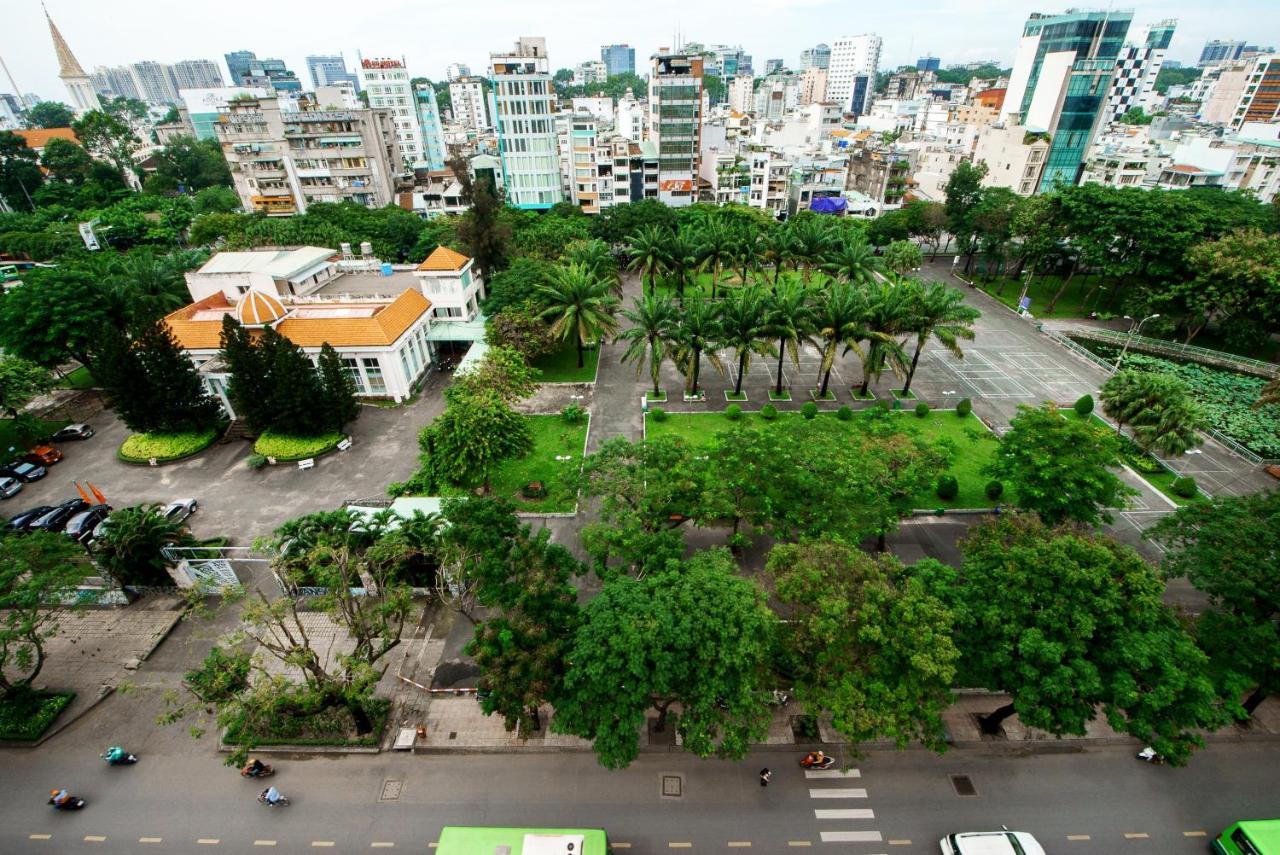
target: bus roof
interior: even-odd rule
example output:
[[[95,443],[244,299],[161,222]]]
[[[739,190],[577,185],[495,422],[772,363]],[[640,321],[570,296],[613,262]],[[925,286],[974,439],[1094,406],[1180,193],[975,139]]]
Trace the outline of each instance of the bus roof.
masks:
[[[1280,853],[1280,819],[1241,821],[1236,824],[1244,830],[1252,842],[1266,848],[1264,850],[1268,855],[1273,852]]]
[[[449,826],[443,827],[436,851],[437,855],[606,855],[607,842],[605,832],[598,829],[498,828]]]

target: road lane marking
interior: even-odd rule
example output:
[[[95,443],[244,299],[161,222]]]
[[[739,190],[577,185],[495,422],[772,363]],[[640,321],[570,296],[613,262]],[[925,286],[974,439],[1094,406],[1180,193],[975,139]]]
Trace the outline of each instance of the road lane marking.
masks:
[[[106,836],[92,835],[88,835],[83,838],[85,842],[103,842],[106,840]]]
[[[733,848],[750,848],[753,844],[749,841],[729,841],[727,844],[728,847]]]
[[[140,843],[162,843],[162,838],[158,837],[140,837],[138,841]]]
[[[909,839],[891,839],[887,841],[888,845],[911,845],[912,841]]]
[[[197,844],[206,845],[216,845],[220,843],[220,839],[214,838],[199,838],[196,842]]]
[[[1149,833],[1140,833],[1130,832],[1128,833],[1124,833],[1124,837],[1127,839],[1149,839]]]
[[[835,831],[827,832],[820,832],[820,837],[823,842],[882,842],[882,834],[877,831]]]
[[[689,842],[668,842],[668,848],[674,849],[679,848],[683,849],[692,847],[692,844]]]
[[[1204,837],[1208,834],[1204,831],[1184,831],[1182,836],[1193,838]]]
[[[861,788],[833,789],[809,789],[809,798],[820,799],[853,798],[867,798],[867,790]]]
[[[859,769],[840,770],[832,769],[830,770],[805,770],[805,777],[808,779],[829,779],[860,778],[861,774]]]
[[[814,811],[816,819],[874,819],[874,811],[870,809],[841,809],[831,810],[817,809]]]
[[[277,845],[277,841],[273,840],[255,840],[253,846],[273,847]]]
[[[1076,834],[1072,835],[1067,835],[1067,841],[1087,841],[1091,840],[1091,836],[1086,834]]]
[[[332,841],[312,841],[310,845],[314,848],[331,848],[336,844]]]
[[[28,839],[35,840],[47,840],[51,839],[51,834],[30,834]]]
[[[805,840],[803,841],[793,840],[788,842],[788,847],[811,847],[811,841]]]
[[[394,848],[395,844],[394,842],[386,841],[376,841],[371,843],[371,848]]]
[[[616,849],[628,849],[632,848],[632,844],[629,842],[615,842],[610,845]]]

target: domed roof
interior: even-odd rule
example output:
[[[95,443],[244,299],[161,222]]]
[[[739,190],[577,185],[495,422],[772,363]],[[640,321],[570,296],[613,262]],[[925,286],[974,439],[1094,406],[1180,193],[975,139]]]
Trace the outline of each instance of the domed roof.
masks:
[[[235,314],[238,321],[245,326],[263,326],[272,324],[284,317],[287,312],[279,299],[267,293],[254,289],[250,289],[241,298],[235,309]]]

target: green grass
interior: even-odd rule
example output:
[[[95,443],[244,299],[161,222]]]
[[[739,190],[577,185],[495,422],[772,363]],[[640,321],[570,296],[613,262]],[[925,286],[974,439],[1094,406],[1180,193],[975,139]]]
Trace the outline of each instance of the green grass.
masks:
[[[260,435],[254,445],[254,453],[286,462],[311,458],[333,449],[346,436],[341,432],[332,432],[312,437],[300,437],[274,433],[268,429]]]
[[[1087,317],[1091,311],[1097,310],[1097,303],[1104,301],[1108,290],[1100,290],[1094,294],[1086,306],[1083,302],[1094,289],[1096,278],[1077,275],[1068,286],[1052,312],[1045,312],[1047,307],[1063,281],[1063,277],[1055,275],[1035,276],[1027,294],[1032,300],[1028,311],[1037,318],[1078,318]],[[1011,308],[1016,309],[1022,286],[1020,279],[1006,278],[992,281],[975,280],[979,288]],[[1003,294],[995,292],[1004,283]]]
[[[570,425],[560,415],[526,415],[534,440],[533,450],[525,457],[506,462],[493,473],[490,485],[492,493],[510,499],[521,510],[535,512],[573,512],[577,498],[569,494],[562,476],[580,465],[588,429],[588,421]],[[521,488],[532,482],[541,482],[548,492],[544,498],[528,499],[520,495]],[[445,486],[439,492],[444,496],[469,495],[469,491],[463,488]],[[556,460],[557,456],[573,458],[569,460]]]
[[[214,442],[218,434],[217,428],[210,428],[205,431],[199,432],[169,433],[140,433],[129,436],[118,450],[119,457],[125,461],[146,463],[153,457],[159,462],[182,458],[193,454],[206,448]]]
[[[95,380],[85,366],[79,366],[59,381],[58,386],[64,388],[68,388],[80,390],[84,390],[93,388],[97,385]]]
[[[1199,490],[1194,497],[1188,498],[1178,495],[1173,491],[1172,486],[1179,476],[1139,449],[1128,439],[1124,437],[1122,457],[1127,465],[1157,490],[1179,506],[1207,501],[1207,497]],[[1095,412],[1088,417],[1091,425],[1102,434],[1114,435],[1115,430]],[[1082,418],[1072,409],[1059,410],[1065,418],[1078,421]]]
[[[961,490],[953,500],[942,500],[931,490],[916,497],[915,507],[922,509],[947,508],[988,508],[998,504],[985,496],[985,486],[991,479],[980,471],[991,459],[998,441],[975,416],[957,417],[954,411],[933,411],[923,420],[908,410],[889,413],[904,433],[917,435],[927,440],[948,439],[956,448],[951,466],[944,471],[956,477]],[[707,447],[717,434],[740,425],[755,429],[794,431],[803,429],[805,422],[799,412],[782,412],[773,423],[763,419],[758,412],[747,412],[738,423],[732,422],[722,413],[668,413],[665,421],[659,422],[646,416],[646,433],[648,437],[677,436],[698,447]],[[839,424],[851,433],[858,430],[861,421],[868,416],[860,413],[848,422],[838,422],[834,413],[824,412],[817,416]]]
[[[26,441],[22,436],[14,419],[0,419],[0,459],[0,463],[7,462],[10,454],[9,449],[13,447],[15,455],[26,450],[34,443]],[[37,439],[44,439],[60,428],[68,424],[67,420],[56,420],[26,419]]]
[[[562,345],[558,350],[535,359],[531,364],[542,372],[539,381],[545,383],[585,383],[594,382],[599,355],[599,347],[594,347],[585,351],[583,368],[578,367],[576,345],[572,342]]]
[[[58,693],[46,693],[19,689],[8,695],[0,698],[0,740],[33,741],[41,737],[76,696],[74,692]]]

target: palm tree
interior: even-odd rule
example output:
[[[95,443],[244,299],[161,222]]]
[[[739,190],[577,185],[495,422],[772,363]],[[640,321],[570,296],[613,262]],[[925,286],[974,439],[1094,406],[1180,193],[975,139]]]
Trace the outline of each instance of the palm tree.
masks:
[[[923,283],[913,280],[909,285],[909,301],[912,314],[907,326],[916,333],[916,346],[901,394],[905,398],[909,392],[923,347],[930,337],[934,338],[958,358],[963,358],[963,353],[958,343],[959,339],[971,340],[976,336],[971,326],[981,313],[965,304],[961,293],[940,282]]]
[[[562,258],[563,262],[579,264],[587,268],[603,279],[609,280],[613,285],[615,292],[620,294],[620,281],[617,264],[612,252],[605,242],[599,239],[578,240],[569,244]]]
[[[776,287],[779,280],[780,273],[784,270],[787,263],[796,260],[796,242],[790,230],[784,227],[775,227],[772,231],[766,234],[762,247],[762,259],[773,264],[774,270],[773,281]]]
[[[669,340],[674,349],[674,359],[686,378],[685,394],[690,397],[698,395],[701,357],[705,354],[709,362],[721,375],[725,369],[716,352],[719,323],[719,303],[701,298],[684,306],[679,322],[671,331]]]
[[[821,266],[824,271],[847,282],[855,283],[868,283],[874,281],[875,272],[879,265],[873,249],[864,237],[860,236],[844,244],[831,254]]]
[[[813,269],[828,253],[833,245],[832,234],[826,222],[814,215],[794,220],[787,227],[792,233],[795,243],[794,255],[803,265],[803,274],[805,281],[809,281]]]
[[[734,390],[734,397],[742,395],[742,385],[745,373],[749,369],[753,354],[768,355],[773,351],[767,337],[771,335],[769,324],[769,304],[762,291],[755,285],[731,292],[722,303],[718,340],[721,346],[731,348],[735,354],[738,372]]]
[[[811,330],[813,312],[810,303],[810,291],[799,282],[789,281],[775,288],[769,300],[769,334],[778,339],[777,354],[778,358],[775,396],[780,397],[783,392],[783,365],[785,356],[789,351],[793,365],[799,368],[799,343],[807,337]]]
[[[867,397],[872,379],[878,380],[885,367],[890,366],[896,374],[904,373],[906,362],[905,351],[897,338],[909,325],[911,310],[908,288],[899,282],[883,281],[866,287],[870,310],[868,321],[868,336],[869,346],[866,357],[863,361],[863,380],[858,397]]]
[[[868,323],[870,309],[864,287],[845,283],[836,283],[824,299],[817,302],[813,309],[810,341],[821,351],[820,372],[823,378],[818,394],[819,398],[827,396],[830,377],[840,344],[846,345],[846,352],[855,351],[862,359],[863,353],[858,342],[870,334]]]
[[[566,341],[575,340],[579,367],[584,367],[584,344],[588,341],[599,341],[617,330],[618,324],[614,314],[619,300],[612,294],[613,284],[582,264],[571,264],[557,268],[548,275],[546,283],[538,286],[536,293],[545,308],[540,316],[552,320],[551,335]]]
[[[630,237],[628,253],[631,259],[629,269],[640,271],[642,279],[647,278],[650,293],[653,291],[657,274],[667,268],[669,259],[667,247],[673,237],[671,232],[654,224],[650,224],[643,227]]]
[[[712,300],[716,298],[718,285],[725,264],[733,265],[735,258],[735,240],[725,224],[720,219],[708,219],[695,235],[696,251],[699,262],[699,269],[712,268]]]
[[[734,236],[734,262],[740,271],[741,285],[746,286],[749,280],[749,273],[759,268],[763,249],[761,237],[758,229],[752,224],[743,224]]]
[[[619,340],[626,341],[628,345],[621,358],[623,363],[635,361],[638,379],[643,369],[646,350],[649,356],[649,368],[653,386],[653,398],[662,396],[659,385],[661,367],[668,355],[668,339],[678,322],[679,314],[675,305],[668,296],[651,293],[633,301],[633,309],[621,311],[622,316],[632,325],[618,335]]]
[[[689,236],[686,232],[677,232],[672,238],[668,239],[666,247],[667,257],[667,269],[676,281],[677,297],[683,304],[684,290],[689,281],[691,271],[697,266],[699,257],[698,246]]]

